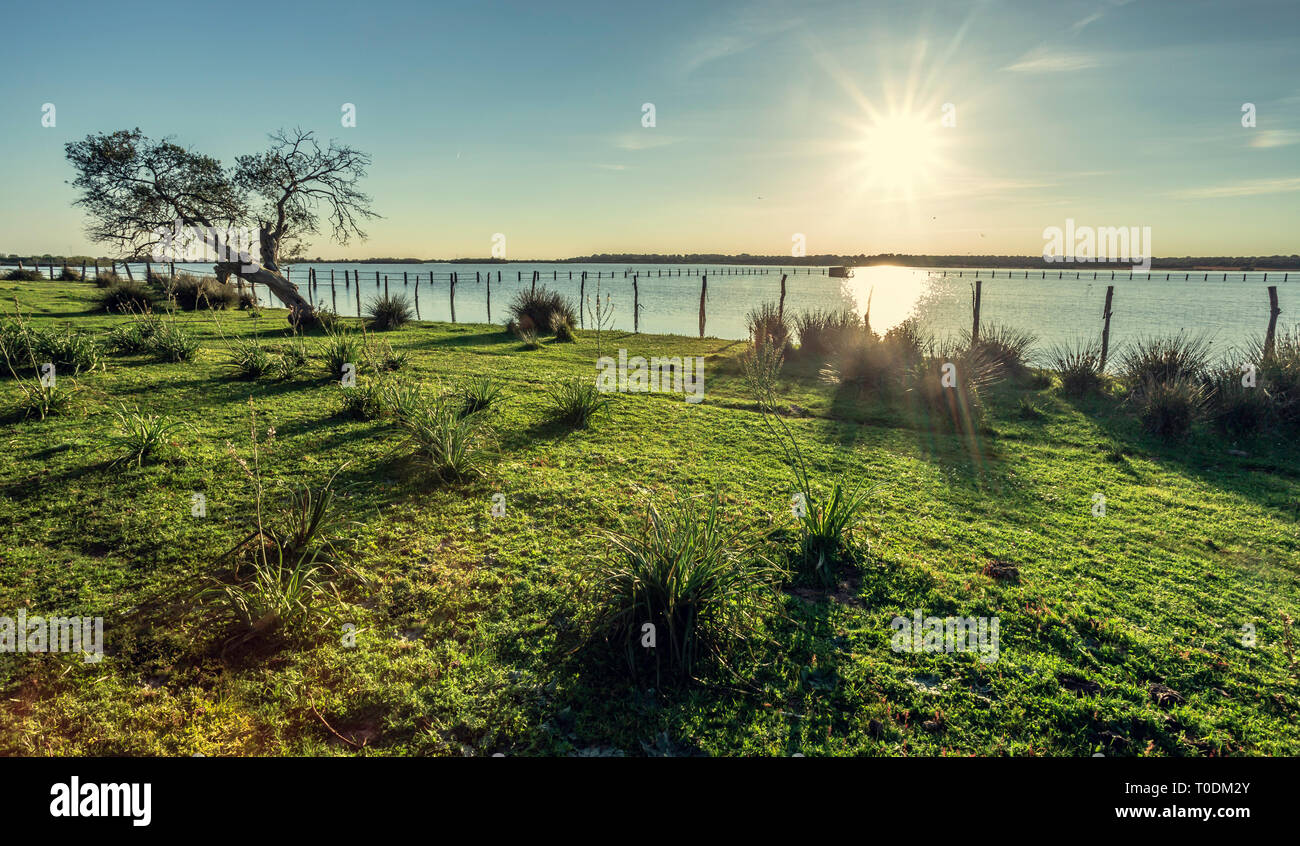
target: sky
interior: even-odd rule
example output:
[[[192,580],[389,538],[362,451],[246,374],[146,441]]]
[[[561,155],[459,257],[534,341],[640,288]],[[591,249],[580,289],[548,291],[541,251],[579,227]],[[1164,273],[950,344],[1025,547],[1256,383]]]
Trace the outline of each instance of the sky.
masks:
[[[1039,254],[1047,226],[1150,227],[1154,255],[1267,255],[1300,253],[1300,4],[1296,0],[981,2],[775,2],[410,2],[317,0],[309,3],[166,4],[125,2],[8,4],[2,14],[11,49],[0,82],[0,253],[106,254],[87,239],[63,145],[93,133],[135,128],[227,160],[265,148],[269,131],[298,126],[362,149],[374,159],[364,186],[382,218],[368,225],[368,240],[341,246],[319,237],[305,252],[327,258],[488,256],[499,232],[512,259],[547,259],[609,252],[790,254],[801,238],[806,253]],[[344,103],[355,105],[356,127],[341,125]],[[1253,104],[1255,126],[1243,126],[1243,104]],[[54,126],[43,126],[46,103],[55,105]]]

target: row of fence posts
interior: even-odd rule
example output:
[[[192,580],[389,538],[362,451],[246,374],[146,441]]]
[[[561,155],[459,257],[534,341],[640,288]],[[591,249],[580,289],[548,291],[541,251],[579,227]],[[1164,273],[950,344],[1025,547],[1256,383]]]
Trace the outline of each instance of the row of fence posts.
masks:
[[[1269,358],[1274,352],[1277,320],[1281,312],[1279,305],[1277,285],[1269,285],[1267,289],[1269,301],[1269,320],[1266,332],[1263,355]],[[1103,328],[1101,337],[1100,368],[1104,372],[1108,360],[1111,320],[1113,313],[1114,285],[1107,285],[1103,313]],[[977,343],[980,335],[982,290],[982,280],[976,279],[972,288],[972,328],[971,332],[972,344]],[[701,338],[703,335],[703,295],[701,305]],[[783,315],[784,289],[784,275],[782,281],[782,303],[781,312]]]
[[[1141,274],[1141,278],[1154,278],[1157,274],[1147,273]],[[997,271],[992,269],[989,273],[991,278],[997,279]],[[1014,271],[1008,270],[1005,278],[1013,278]],[[1021,278],[1028,279],[1030,271],[1025,270]],[[1282,282],[1287,282],[1289,278],[1289,272],[1285,272]],[[1114,281],[1116,271],[1111,270],[1109,279]],[[1190,281],[1190,272],[1185,272],[1184,281]],[[1267,283],[1269,275],[1267,271],[1263,275],[1263,281]],[[985,271],[976,270],[974,274],[975,278],[979,278],[980,273]],[[1208,272],[1203,272],[1203,281],[1208,281]],[[945,270],[941,272],[942,277],[948,277],[949,271]],[[1099,271],[1094,271],[1092,279],[1097,280]],[[962,278],[965,271],[958,271],[957,278]],[[1166,276],[1166,281],[1170,280],[1173,272],[1168,272]],[[1228,275],[1225,271],[1222,275],[1222,281],[1226,281]],[[1058,279],[1062,279],[1064,271],[1058,271]],[[1082,271],[1077,271],[1075,278],[1080,279]],[[1247,273],[1242,272],[1242,281],[1246,281]],[[1040,278],[1045,279],[1046,271],[1041,271]],[[1128,278],[1132,279],[1134,275],[1131,271]]]

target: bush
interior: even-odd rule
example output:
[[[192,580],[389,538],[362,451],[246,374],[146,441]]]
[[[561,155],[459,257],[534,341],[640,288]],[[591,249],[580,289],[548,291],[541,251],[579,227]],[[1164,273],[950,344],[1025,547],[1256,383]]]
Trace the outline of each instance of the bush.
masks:
[[[403,412],[398,422],[407,435],[406,446],[414,451],[412,460],[419,469],[436,480],[446,482],[462,481],[480,474],[488,457],[482,442],[482,433],[476,416],[463,416],[448,398],[439,396],[430,398]]]
[[[908,365],[896,356],[894,348],[886,344],[869,331],[864,331],[856,342],[843,347],[834,355],[833,362],[821,371],[822,378],[831,383],[855,389],[862,394],[884,395],[902,382],[904,373]]]
[[[774,302],[764,302],[747,314],[746,323],[751,342],[756,346],[769,344],[779,350],[786,351],[790,345],[791,329],[789,320]]]
[[[62,281],[82,281],[82,276],[80,272],[66,265],[61,270],[58,278]]]
[[[1258,362],[1257,384],[1268,389],[1279,421],[1288,427],[1300,424],[1300,326],[1278,333],[1272,351],[1266,354],[1263,342],[1258,342],[1253,350],[1254,361]]]
[[[563,319],[552,315],[552,325],[556,342],[571,343],[576,342],[572,324]]]
[[[609,399],[600,391],[593,380],[577,377],[570,380],[555,383],[549,388],[548,399],[550,404],[549,415],[551,419],[575,428],[586,428],[597,414],[603,412],[608,413]]]
[[[185,329],[173,320],[161,321],[147,341],[147,349],[157,355],[160,360],[175,363],[190,361],[196,359],[200,346],[198,340]]]
[[[839,482],[834,483],[830,495],[824,498],[814,495],[807,476],[801,469],[797,473],[800,483],[801,501],[796,505],[795,512],[800,534],[799,558],[805,575],[827,587],[836,585],[840,563],[854,559],[860,547],[852,536],[854,525],[865,504],[866,492],[846,493]]]
[[[487,410],[498,398],[502,393],[503,385],[497,380],[490,376],[483,376],[469,381],[463,384],[458,391],[461,401],[460,416],[467,416]]]
[[[70,372],[75,375],[95,369],[102,364],[103,349],[95,338],[87,334],[67,328],[52,328],[42,331],[35,331],[32,336],[32,350],[39,363],[52,361],[58,374]]]
[[[108,349],[116,353],[133,354],[147,352],[153,349],[153,341],[161,326],[161,320],[151,313],[145,313],[133,318],[129,323],[114,326],[108,334],[105,344]]]
[[[384,406],[381,390],[382,386],[378,381],[358,379],[355,386],[343,388],[341,392],[341,405],[339,413],[344,416],[363,421],[370,421],[378,418],[383,414]]]
[[[609,641],[623,645],[634,673],[640,662],[653,660],[658,687],[661,664],[666,664],[671,675],[683,679],[696,673],[703,659],[722,658],[731,646],[748,641],[759,631],[781,573],[755,553],[739,531],[724,525],[716,494],[701,508],[690,498],[680,497],[675,507],[663,515],[651,504],[643,530],[636,534],[609,534],[612,554],[595,566],[592,576],[597,612],[594,629]],[[655,626],[656,646],[652,651],[640,646],[646,624]]]
[[[1036,336],[1029,332],[1015,329],[1007,326],[992,325],[981,328],[979,339],[976,343],[989,358],[997,363],[1011,377],[1021,379],[1028,374],[1027,360],[1032,349],[1037,340]],[[969,333],[965,337],[969,345]]]
[[[1000,365],[981,347],[962,350],[955,347],[949,347],[909,368],[907,376],[907,390],[920,410],[930,421],[944,424],[953,429],[972,431],[983,417],[983,392],[1004,375]]]
[[[301,336],[295,336],[293,340],[276,349],[272,365],[272,370],[276,378],[283,380],[291,379],[300,373],[305,367],[309,358],[306,346]]]
[[[1145,431],[1167,440],[1177,440],[1185,438],[1190,432],[1192,426],[1202,415],[1206,398],[1206,391],[1203,383],[1182,376],[1163,380],[1150,376],[1136,390],[1133,398],[1138,404],[1140,421]]]
[[[36,333],[26,321],[20,318],[0,317],[0,357],[4,358],[12,368],[29,367],[34,363]],[[9,375],[7,366],[5,375]]]
[[[1206,337],[1192,337],[1181,335],[1140,339],[1125,351],[1121,360],[1121,371],[1130,389],[1141,389],[1148,381],[1167,382],[1181,380],[1200,383],[1205,377],[1209,367],[1210,343]]]
[[[924,359],[926,350],[930,344],[921,331],[918,322],[913,318],[908,318],[885,333],[882,340],[890,352],[891,357],[900,362],[904,369],[918,364]]]
[[[366,346],[361,338],[343,325],[336,329],[326,328],[326,335],[322,348],[322,355],[327,373],[331,378],[342,379],[344,364],[353,364],[357,373],[361,370],[362,361],[366,354]]]
[[[573,304],[556,291],[552,291],[543,285],[535,290],[531,289],[518,291],[508,309],[512,321],[518,325],[518,332],[555,333],[558,326],[567,324],[570,329],[576,324],[577,320]]]
[[[111,271],[99,271],[93,281],[98,288],[109,288],[120,284],[124,281],[119,275]]]
[[[8,281],[41,281],[45,277],[37,270],[15,269],[8,272],[4,278]]]
[[[851,309],[832,310],[819,309],[811,311],[803,311],[793,320],[799,339],[798,354],[816,361],[827,361],[835,354],[858,340],[864,328],[860,317]]]
[[[215,310],[234,309],[240,306],[240,293],[236,286],[228,282],[221,282],[215,278],[198,276],[186,273],[180,273],[170,280],[157,276],[166,297],[176,303],[179,308],[191,311],[205,308]]]
[[[371,328],[378,331],[398,330],[413,320],[413,311],[410,299],[405,295],[399,294],[389,297],[381,297],[370,304],[367,309],[366,316]]]
[[[1227,434],[1235,436],[1248,436],[1256,433],[1266,426],[1274,410],[1274,401],[1267,388],[1258,378],[1255,387],[1246,387],[1242,382],[1243,375],[1239,370],[1224,368],[1211,374],[1209,381],[1209,414],[1218,429]]]
[[[110,443],[124,450],[125,454],[113,463],[133,463],[138,467],[157,454],[166,446],[171,434],[185,425],[181,422],[162,416],[141,414],[138,409],[130,412],[124,404],[120,410],[114,412],[118,420],[119,432],[109,439]]]
[[[271,372],[274,362],[270,353],[255,339],[236,339],[231,343],[227,364],[234,377],[243,380],[258,380]]]
[[[130,281],[116,283],[104,289],[99,295],[98,306],[100,311],[112,313],[121,313],[150,310],[153,304],[152,298],[147,290],[139,284]]]
[[[1056,345],[1049,355],[1061,381],[1062,392],[1067,395],[1078,397],[1098,392],[1103,384],[1099,343],[1091,340],[1080,340],[1071,345]]]

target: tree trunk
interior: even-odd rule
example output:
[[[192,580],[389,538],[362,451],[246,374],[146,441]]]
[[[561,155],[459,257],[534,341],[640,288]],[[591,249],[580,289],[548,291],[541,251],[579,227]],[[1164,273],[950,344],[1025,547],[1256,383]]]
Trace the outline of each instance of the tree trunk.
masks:
[[[305,322],[310,323],[314,318],[314,308],[305,298],[301,296],[289,281],[278,273],[256,264],[244,265],[238,262],[216,264],[217,276],[232,275],[255,285],[260,284],[266,286],[289,310],[288,321],[297,327]],[[247,271],[252,266],[255,270]]]

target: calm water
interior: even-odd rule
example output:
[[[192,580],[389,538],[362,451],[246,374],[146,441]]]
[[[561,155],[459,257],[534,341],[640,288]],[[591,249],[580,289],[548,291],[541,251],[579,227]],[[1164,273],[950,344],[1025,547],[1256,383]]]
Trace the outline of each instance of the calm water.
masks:
[[[307,271],[315,267],[318,281],[309,298],[349,316],[357,313],[357,285],[344,286],[344,270],[359,271],[362,310],[384,292],[384,276],[390,293],[417,297],[422,320],[450,321],[448,276],[457,272],[456,315],[459,322],[488,322],[486,284],[474,280],[491,272],[491,318],[500,324],[515,293],[530,287],[534,269],[540,282],[577,301],[582,270],[588,272],[585,294],[594,298],[597,287],[612,300],[614,329],[632,329],[633,273],[638,275],[641,332],[697,335],[701,273],[708,272],[706,335],[730,339],[746,338],[745,314],[758,303],[779,298],[781,273],[787,273],[786,312],[823,307],[848,307],[864,314],[869,304],[872,327],[881,332],[912,316],[928,331],[941,339],[971,328],[971,290],[977,274],[982,284],[983,324],[1003,324],[1035,332],[1042,347],[1100,333],[1106,286],[1114,284],[1112,340],[1184,330],[1210,335],[1221,348],[1239,344],[1264,332],[1268,319],[1267,285],[1278,285],[1282,327],[1300,323],[1300,271],[1246,273],[1216,272],[1129,274],[1079,270],[1041,272],[992,268],[951,270],[876,266],[855,269],[852,279],[829,278],[824,268],[755,268],[687,267],[679,265],[539,264],[512,263],[504,265],[409,264],[405,265],[293,265],[290,279],[308,296]],[[210,264],[193,268],[210,274]]]

